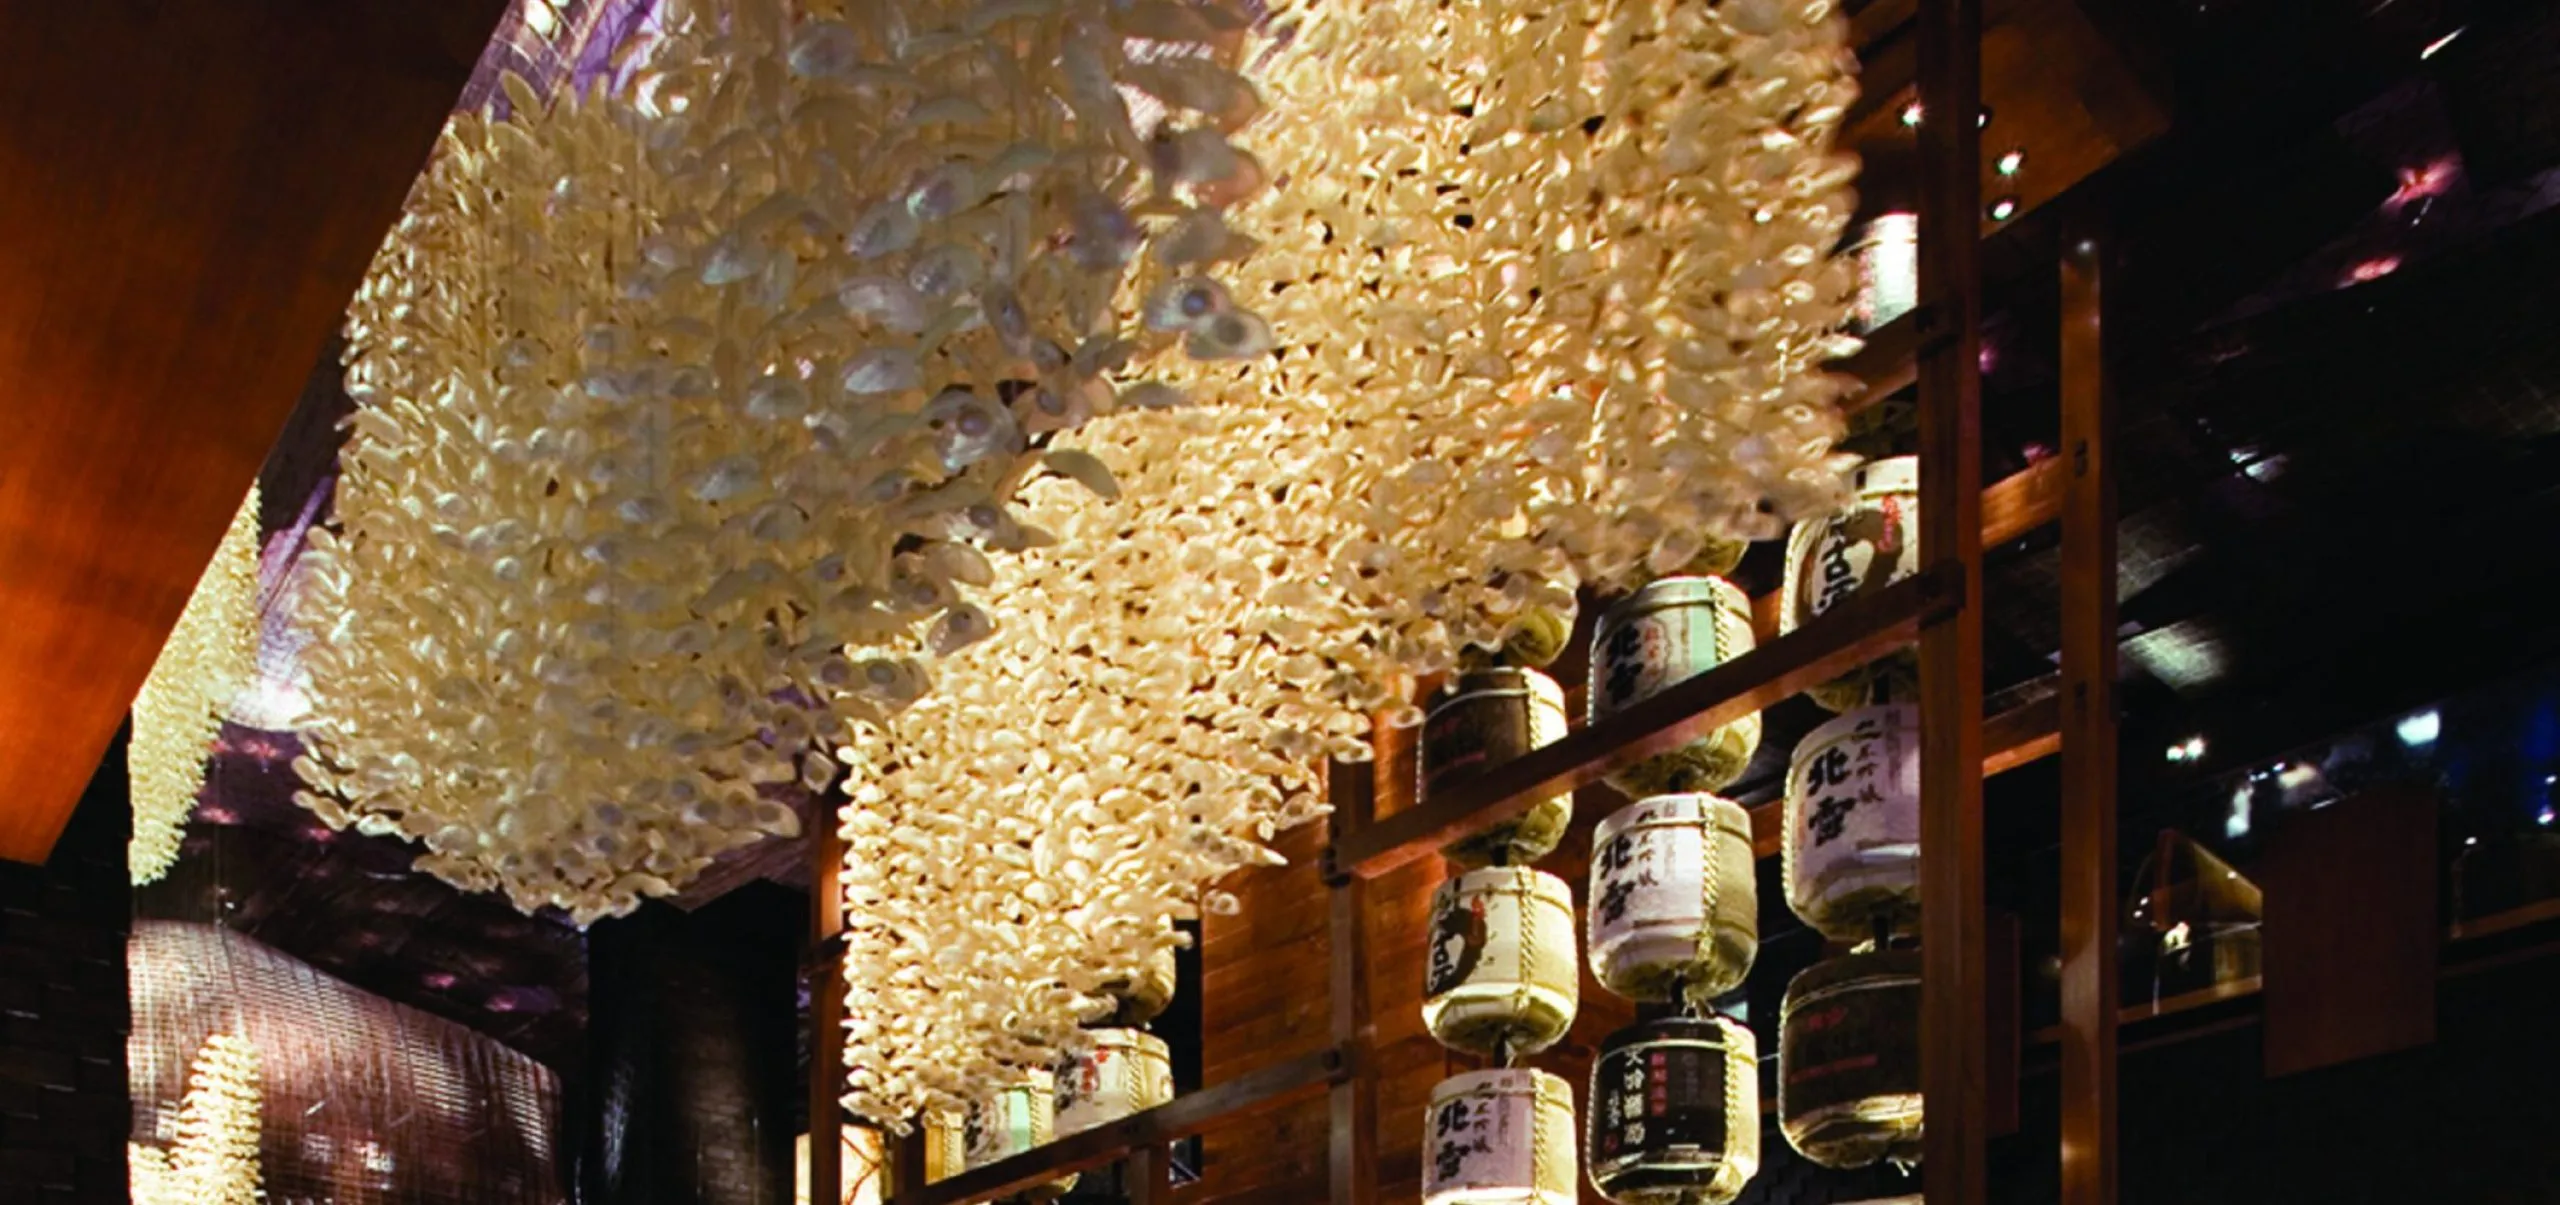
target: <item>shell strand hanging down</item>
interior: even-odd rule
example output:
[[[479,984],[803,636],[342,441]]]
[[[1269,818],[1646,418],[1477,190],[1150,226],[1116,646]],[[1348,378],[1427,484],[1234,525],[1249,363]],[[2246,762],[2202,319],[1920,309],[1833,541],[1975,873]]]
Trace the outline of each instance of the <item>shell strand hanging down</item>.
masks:
[[[679,889],[724,849],[797,827],[773,790],[835,778],[826,747],[846,717],[884,719],[926,690],[926,660],[984,638],[987,566],[1042,539],[1011,507],[1036,445],[1124,402],[1168,395],[1124,370],[1156,346],[1197,341],[1145,321],[1138,302],[1242,250],[1195,237],[1260,177],[1225,134],[1257,109],[1254,91],[1214,50],[1241,21],[1215,7],[1123,7],[1098,0],[802,5],[743,0],[693,7],[616,91],[545,104],[515,83],[509,118],[457,117],[349,313],[348,389],[356,402],[332,532],[314,534],[306,804],[328,822],[423,840],[422,867],[469,889],[503,889],[520,908],[559,905],[583,922]],[[1157,99],[1142,130],[1118,84],[1134,79]]]
[[[1769,538],[1794,517],[1836,507],[1846,459],[1833,452],[1840,382],[1819,365],[1856,347],[1838,333],[1855,285],[1851,264],[1831,254],[1854,207],[1855,159],[1830,147],[1855,88],[1844,23],[1827,0],[1602,0],[1451,8],[1416,0],[1364,4],[1278,3],[1267,20],[1273,49],[1256,60],[1276,116],[1261,133],[1263,151],[1291,182],[1236,214],[1236,228],[1264,243],[1234,282],[1241,296],[1267,297],[1279,355],[1238,369],[1213,363],[1173,372],[1197,393],[1270,416],[1267,443],[1219,443],[1187,449],[1232,465],[1281,457],[1320,460],[1335,505],[1323,514],[1272,508],[1295,542],[1318,550],[1273,574],[1274,597],[1361,707],[1394,709],[1409,723],[1413,676],[1447,670],[1469,647],[1495,647],[1585,586],[1614,594],[1691,563],[1711,540]],[[1143,447],[1158,440],[1118,429],[1151,420],[1124,416],[1079,438]]]

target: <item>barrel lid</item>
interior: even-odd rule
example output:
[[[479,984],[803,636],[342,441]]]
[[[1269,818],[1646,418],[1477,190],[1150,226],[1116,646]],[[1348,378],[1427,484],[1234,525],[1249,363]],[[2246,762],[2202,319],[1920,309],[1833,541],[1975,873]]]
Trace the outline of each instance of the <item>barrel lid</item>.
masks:
[[[1604,615],[1600,625],[1606,627],[1628,614],[1677,605],[1708,605],[1748,612],[1751,604],[1749,598],[1738,586],[1723,577],[1682,575],[1656,579],[1614,603]]]
[[[1782,1014],[1800,998],[1830,989],[1872,980],[1917,980],[1921,973],[1922,957],[1917,950],[1890,949],[1847,954],[1820,962],[1798,974],[1788,985]]]
[[[1631,1047],[1666,1042],[1704,1044],[1727,1050],[1739,1049],[1747,1056],[1756,1057],[1756,1038],[1748,1028],[1719,1013],[1703,1017],[1669,1016],[1640,1021],[1611,1033],[1600,1044],[1601,1057]]]
[[[1571,910],[1571,895],[1569,886],[1559,877],[1530,867],[1502,866],[1469,870],[1445,880],[1439,891],[1444,894],[1468,895],[1487,894],[1514,894],[1525,895]]]
[[[1600,821],[1594,831],[1593,846],[1602,846],[1624,831],[1641,825],[1664,824],[1704,824],[1749,841],[1751,834],[1751,822],[1748,812],[1735,802],[1712,794],[1700,792],[1651,796],[1621,808]]]
[[[1459,1096],[1484,1094],[1559,1097],[1570,1103],[1570,1089],[1564,1080],[1544,1070],[1528,1067],[1514,1067],[1465,1072],[1442,1079],[1434,1088],[1432,1098],[1435,1103]]]

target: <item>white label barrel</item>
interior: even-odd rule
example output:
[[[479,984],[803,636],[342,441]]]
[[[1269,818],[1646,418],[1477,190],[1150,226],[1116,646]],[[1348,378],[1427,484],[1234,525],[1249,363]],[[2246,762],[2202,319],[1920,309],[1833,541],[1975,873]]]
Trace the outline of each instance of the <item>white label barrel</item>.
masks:
[[[1779,626],[1782,634],[1792,632],[1842,602],[1912,576],[1922,567],[1918,520],[1918,459],[1907,455],[1869,462],[1851,473],[1852,503],[1838,515],[1798,522],[1789,540]],[[1910,678],[1915,656],[1906,650],[1805,692],[1819,704],[1835,712],[1869,703],[1878,679],[1894,683]]]
[[[1082,1048],[1057,1071],[1055,1099],[1055,1130],[1061,1137],[1167,1103],[1174,1095],[1169,1050],[1164,1040],[1139,1029],[1106,1028],[1086,1031]]]
[[[1735,803],[1707,794],[1657,796],[1629,805],[1603,820],[1594,832],[1587,909],[1590,961],[1596,978],[1612,991],[1636,1000],[1663,1001],[1680,994],[1701,1003],[1740,985],[1750,969],[1757,947],[1757,892],[1748,813]]]
[[[1679,682],[1751,652],[1754,646],[1750,599],[1731,583],[1718,577],[1672,577],[1655,581],[1612,605],[1597,622],[1591,650],[1588,707],[1590,719],[1596,723]],[[1607,781],[1631,797],[1718,789],[1739,778],[1759,745],[1761,726],[1760,714],[1753,711],[1682,747],[1611,774]]]
[[[1445,1079],[1435,1087],[1425,1120],[1422,1197],[1426,1205],[1574,1205],[1578,1191],[1572,1098],[1564,1080],[1538,1069],[1516,1068],[1470,1072]]]
[[[1917,914],[1919,894],[1920,753],[1919,708],[1911,703],[1854,708],[1814,729],[1796,746],[1786,785],[1782,854],[1788,902],[1805,923],[1833,939],[1854,942],[1869,938],[1878,926],[1903,930]]]
[[[1570,1027],[1578,1005],[1579,971],[1576,962],[1574,919],[1569,889],[1560,878],[1527,868],[1505,867],[1470,871],[1444,882],[1434,895],[1425,980],[1423,1016],[1427,1029],[1446,1046],[1492,1056],[1507,1044],[1515,1053],[1533,1053],[1554,1044]]]

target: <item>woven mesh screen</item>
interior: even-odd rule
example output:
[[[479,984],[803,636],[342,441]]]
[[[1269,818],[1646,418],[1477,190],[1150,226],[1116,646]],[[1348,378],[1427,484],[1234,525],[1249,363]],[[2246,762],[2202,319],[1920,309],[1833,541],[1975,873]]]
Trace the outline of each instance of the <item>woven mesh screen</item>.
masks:
[[[275,1205],[557,1205],[565,1199],[552,1147],[560,1100],[556,1079],[543,1065],[467,1028],[374,997],[253,940],[211,926],[139,920],[130,939],[129,966],[133,1022],[127,1050],[136,1142],[165,1147],[173,1140],[190,1061],[209,1035],[222,1031],[244,1036],[259,1050],[263,1076],[262,1152],[266,1198]]]

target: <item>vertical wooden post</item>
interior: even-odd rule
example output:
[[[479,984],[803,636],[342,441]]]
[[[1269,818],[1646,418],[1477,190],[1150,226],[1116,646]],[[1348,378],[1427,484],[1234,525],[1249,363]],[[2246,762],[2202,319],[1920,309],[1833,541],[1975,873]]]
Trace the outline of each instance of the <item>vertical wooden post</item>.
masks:
[[[840,876],[843,843],[838,829],[837,798],[830,791],[815,800],[806,835],[811,857],[811,938],[814,957],[808,960],[811,996],[809,1096],[809,1177],[811,1205],[841,1205],[845,1195],[842,1152],[844,1116],[839,1085],[843,1082],[844,1000],[841,943],[835,940],[843,930],[844,918]]]
[[[1366,882],[1334,862],[1334,853],[1343,837],[1374,820],[1376,764],[1332,763],[1327,767],[1333,846],[1327,853],[1327,880],[1329,896],[1330,1036],[1336,1048],[1351,1058],[1351,1074],[1329,1089],[1328,1198],[1330,1205],[1373,1205],[1376,1200],[1376,1080],[1371,1068],[1367,945],[1364,934]]]
[[[1165,1147],[1147,1143],[1131,1151],[1121,1165],[1121,1184],[1126,1205],[1162,1205],[1172,1197]]]
[[[1986,936],[1982,812],[1981,434],[1979,413],[1980,41],[1980,0],[1921,0],[1918,23],[1920,217],[1919,404],[1921,480],[1921,546],[1928,560],[1962,567],[1964,602],[1954,615],[1925,629],[1920,642],[1923,755],[1922,877],[1924,1154],[1926,1205],[1982,1205],[1986,1191]]]
[[[2077,217],[2065,225],[2061,258],[2060,431],[2067,462],[2061,541],[2062,798],[2060,871],[2061,1035],[2060,1157],[2062,1205],[2114,1205],[2117,1195],[2116,1073],[2119,984],[2117,869],[2118,728],[2114,692],[2117,674],[2117,499],[2110,447],[2113,413],[2104,364],[2101,289],[2105,234],[2096,221]]]

